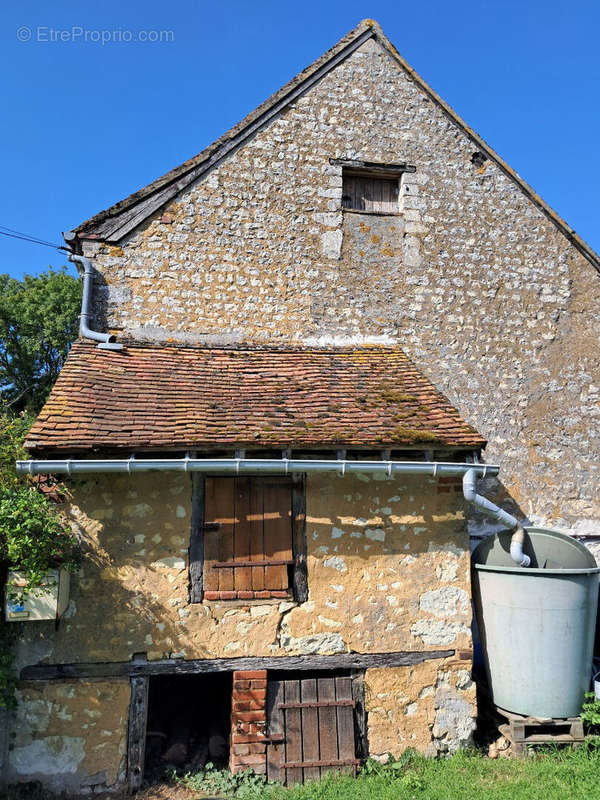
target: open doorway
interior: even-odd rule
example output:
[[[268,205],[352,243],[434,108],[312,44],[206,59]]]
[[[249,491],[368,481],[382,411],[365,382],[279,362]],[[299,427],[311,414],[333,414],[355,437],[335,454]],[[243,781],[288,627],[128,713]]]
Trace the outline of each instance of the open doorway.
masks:
[[[232,688],[232,674],[224,672],[201,675],[172,675],[151,677],[149,682],[148,711],[144,776],[145,781],[152,782],[160,778],[167,768],[199,771],[210,761],[219,769],[226,768],[229,762]]]

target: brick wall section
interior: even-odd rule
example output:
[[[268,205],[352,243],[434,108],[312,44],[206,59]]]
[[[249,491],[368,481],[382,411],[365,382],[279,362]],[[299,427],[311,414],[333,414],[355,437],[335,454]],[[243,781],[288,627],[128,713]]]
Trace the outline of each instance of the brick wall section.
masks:
[[[230,770],[234,773],[250,768],[259,773],[266,774],[266,704],[267,670],[255,670],[253,671],[235,671],[233,677],[231,728]]]
[[[204,592],[204,599],[208,601],[244,599],[248,600],[253,599],[292,599],[292,592],[288,590],[238,590],[240,591],[229,590],[215,591],[209,590]]]
[[[448,494],[453,491],[462,493],[463,487],[462,478],[453,476],[443,476],[438,479],[436,490],[437,494]]]

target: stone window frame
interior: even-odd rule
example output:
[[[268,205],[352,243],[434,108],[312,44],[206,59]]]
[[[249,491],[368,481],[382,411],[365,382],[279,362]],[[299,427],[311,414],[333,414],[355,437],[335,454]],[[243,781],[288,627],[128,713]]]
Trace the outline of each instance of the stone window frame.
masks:
[[[357,214],[371,216],[402,216],[402,194],[403,175],[416,172],[416,166],[404,162],[398,163],[368,162],[370,161],[329,158],[330,165],[341,168],[342,185],[341,202],[341,211],[345,214]],[[345,177],[355,177],[387,179],[396,179],[398,183],[398,201],[397,210],[370,210],[345,207],[343,203],[343,182]]]

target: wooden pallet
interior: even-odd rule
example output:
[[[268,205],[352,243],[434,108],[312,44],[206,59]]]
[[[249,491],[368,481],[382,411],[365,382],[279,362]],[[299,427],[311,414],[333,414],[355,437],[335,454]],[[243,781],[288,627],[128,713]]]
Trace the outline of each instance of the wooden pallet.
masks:
[[[524,716],[510,712],[497,706],[493,706],[498,717],[502,717],[508,721],[498,725],[498,729],[503,736],[510,741],[512,753],[517,757],[525,754],[528,746],[547,743],[570,745],[574,750],[584,739],[583,725],[580,717],[573,717],[561,719],[544,719]]]

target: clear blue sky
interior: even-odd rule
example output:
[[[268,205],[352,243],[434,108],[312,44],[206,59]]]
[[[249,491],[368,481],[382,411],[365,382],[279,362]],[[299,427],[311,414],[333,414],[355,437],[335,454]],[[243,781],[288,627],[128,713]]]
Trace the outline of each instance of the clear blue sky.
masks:
[[[0,13],[3,111],[0,130],[4,186],[0,201],[0,224],[62,244],[61,234],[200,151],[334,43],[364,17],[374,17],[410,64],[598,252],[600,248],[598,217],[600,177],[600,3],[596,0],[461,0],[379,1],[333,0],[273,1],[105,0],[101,3],[29,0],[23,3],[4,3]],[[19,276],[63,263],[64,257],[52,250],[0,237],[0,271]],[[101,30],[116,31],[114,38],[136,36],[138,31],[172,31],[172,43],[94,42]],[[67,33],[56,34],[76,41],[51,41],[51,29]]]

